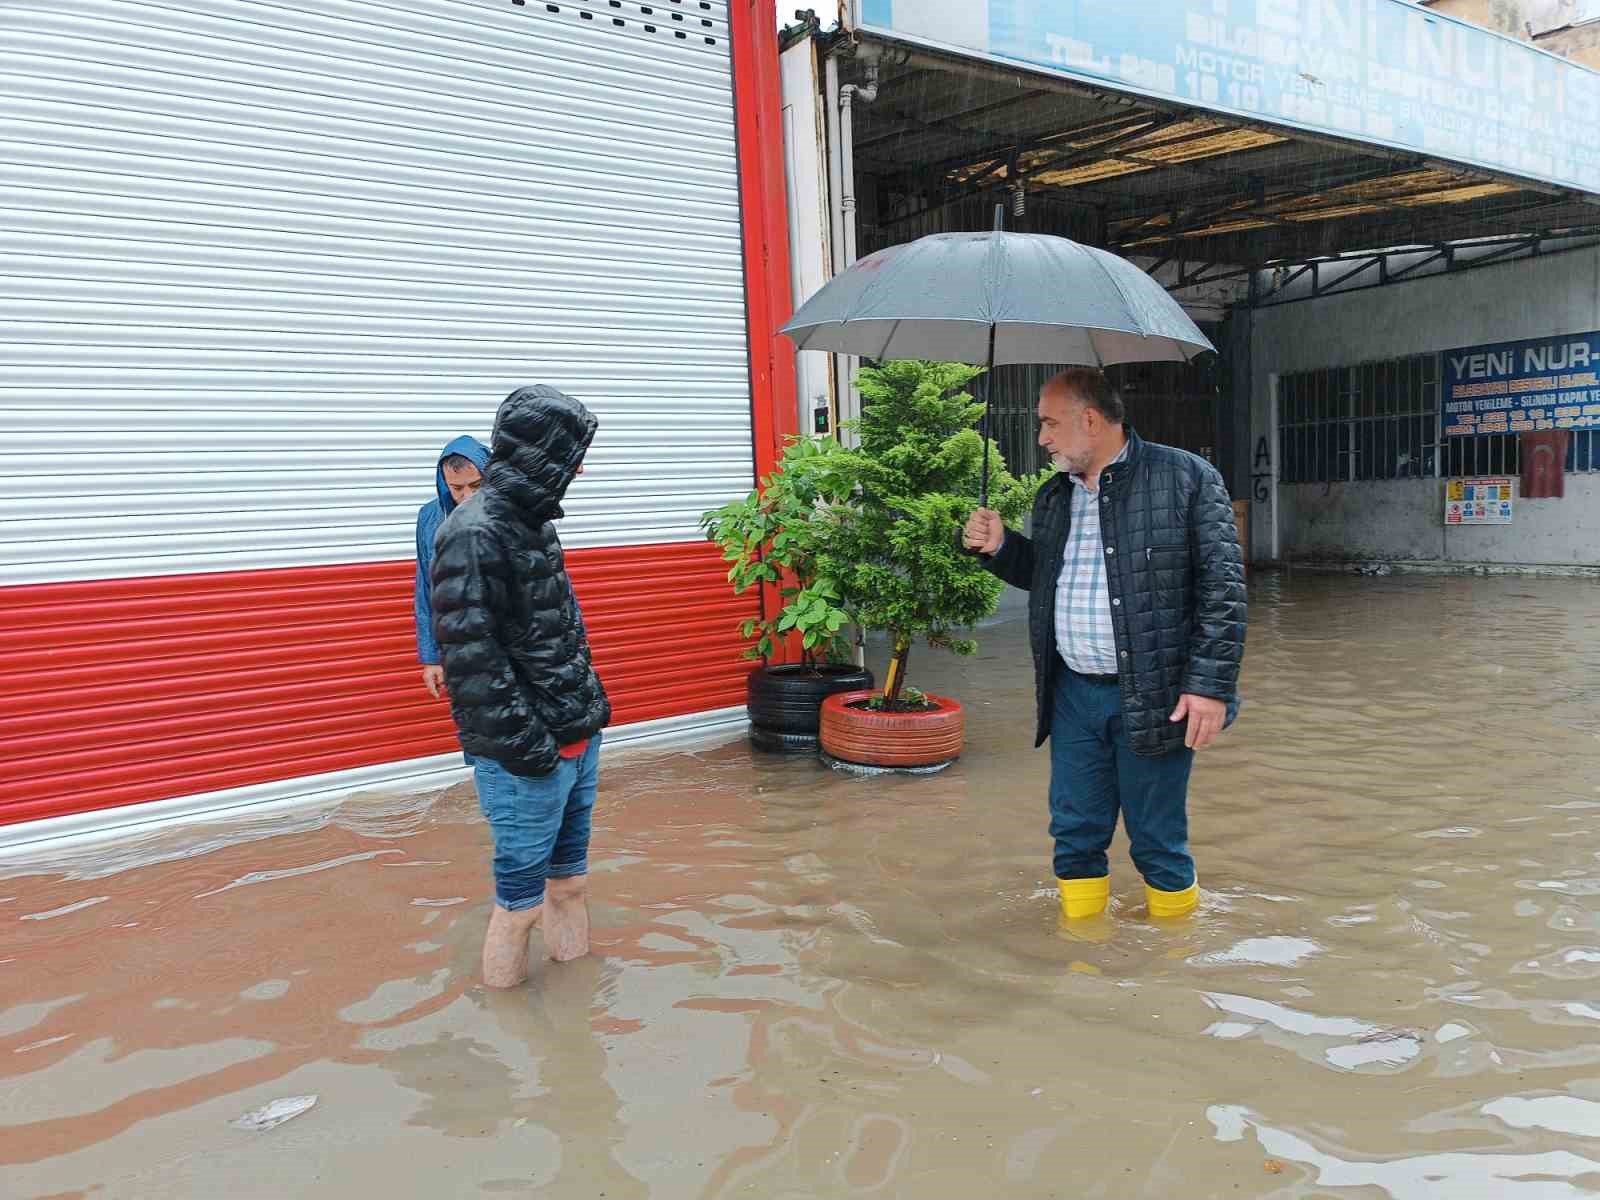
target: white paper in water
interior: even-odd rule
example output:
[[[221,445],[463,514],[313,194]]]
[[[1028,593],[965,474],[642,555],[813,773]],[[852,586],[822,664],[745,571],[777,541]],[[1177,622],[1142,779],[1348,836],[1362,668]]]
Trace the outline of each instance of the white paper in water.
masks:
[[[232,1121],[234,1127],[250,1131],[265,1131],[276,1127],[310,1110],[318,1101],[318,1095],[305,1095],[277,1099]]]

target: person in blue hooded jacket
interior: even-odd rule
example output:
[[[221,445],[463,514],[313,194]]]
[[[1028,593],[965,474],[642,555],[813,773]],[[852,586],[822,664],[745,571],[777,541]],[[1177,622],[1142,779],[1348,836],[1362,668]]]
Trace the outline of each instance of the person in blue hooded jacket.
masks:
[[[459,506],[478,494],[490,456],[489,448],[471,436],[460,436],[448,443],[441,452],[436,468],[437,498],[422,506],[418,513],[416,527],[416,570],[414,590],[414,609],[417,645],[423,684],[434,698],[439,698],[445,681],[440,650],[434,635],[430,572],[433,558],[435,535],[447,517]]]

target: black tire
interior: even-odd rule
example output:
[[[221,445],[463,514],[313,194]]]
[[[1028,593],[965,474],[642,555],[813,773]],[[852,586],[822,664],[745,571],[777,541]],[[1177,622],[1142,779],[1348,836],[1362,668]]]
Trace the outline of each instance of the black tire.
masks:
[[[773,732],[814,735],[818,732],[820,705],[826,697],[837,692],[872,689],[872,672],[851,665],[825,666],[814,669],[794,664],[763,667],[750,675],[747,687],[747,707],[752,724]]]
[[[749,733],[749,740],[754,749],[768,753],[798,755],[811,755],[817,753],[819,746],[818,736],[814,734],[794,734],[771,730],[752,724]]]

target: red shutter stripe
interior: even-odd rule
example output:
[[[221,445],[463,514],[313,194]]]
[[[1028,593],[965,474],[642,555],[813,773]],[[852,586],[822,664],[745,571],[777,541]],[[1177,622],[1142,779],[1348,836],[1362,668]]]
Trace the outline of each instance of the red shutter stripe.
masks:
[[[0,823],[106,808],[451,752],[457,748],[445,704],[433,702],[421,688],[411,622],[412,562],[380,563],[22,586],[0,589],[0,649],[10,669],[0,678]],[[599,671],[614,701],[614,724],[628,724],[741,705],[748,672],[736,626],[757,611],[755,596],[733,597],[717,550],[703,543],[575,549],[567,557],[583,606]]]

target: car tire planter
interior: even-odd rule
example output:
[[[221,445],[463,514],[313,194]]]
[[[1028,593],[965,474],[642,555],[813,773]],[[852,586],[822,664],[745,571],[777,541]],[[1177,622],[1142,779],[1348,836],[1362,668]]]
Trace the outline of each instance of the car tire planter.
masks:
[[[819,708],[825,699],[836,692],[869,689],[874,685],[871,671],[851,665],[829,665],[813,668],[798,663],[764,667],[751,674],[747,685],[747,705],[751,728],[751,743],[759,750],[783,753],[812,753],[818,746]]]
[[[826,754],[842,762],[883,768],[924,767],[947,763],[960,756],[964,740],[964,708],[953,699],[928,693],[926,699],[938,707],[926,712],[885,713],[851,706],[877,695],[871,689],[833,694],[823,702],[820,713],[820,744]]]
[[[817,734],[796,734],[774,731],[753,724],[749,731],[749,740],[752,747],[760,751],[771,754],[814,755],[819,747]]]

